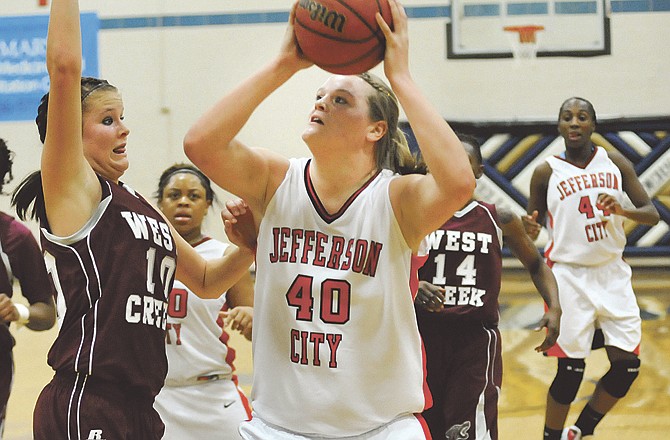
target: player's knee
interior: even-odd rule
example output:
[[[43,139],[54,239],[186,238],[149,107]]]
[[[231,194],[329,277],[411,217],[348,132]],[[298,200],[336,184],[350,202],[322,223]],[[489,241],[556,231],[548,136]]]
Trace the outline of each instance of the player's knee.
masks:
[[[562,358],[558,360],[558,371],[550,387],[549,392],[552,398],[560,404],[567,405],[573,402],[576,396],[584,375],[585,363],[584,359]]]
[[[641,362],[639,358],[620,360],[612,362],[610,369],[601,379],[601,384],[604,390],[611,395],[617,398],[621,398],[625,396],[638,375]]]

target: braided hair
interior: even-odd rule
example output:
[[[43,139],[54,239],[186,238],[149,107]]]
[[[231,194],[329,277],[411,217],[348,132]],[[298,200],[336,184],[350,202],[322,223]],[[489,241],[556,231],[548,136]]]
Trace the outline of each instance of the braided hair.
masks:
[[[409,174],[418,173],[425,174],[426,170],[425,163],[411,152],[405,134],[398,126],[399,116],[399,105],[396,97],[392,90],[378,77],[368,72],[357,75],[371,86],[376,91],[368,96],[368,103],[370,110],[369,116],[372,121],[387,121],[387,131],[381,139],[376,142],[375,159],[378,170],[385,168],[400,174]]]
[[[15,207],[18,217],[22,220],[33,219],[40,217],[45,217],[46,213],[44,205],[44,196],[41,178],[41,171],[38,170],[30,174],[17,186],[12,195],[11,204]],[[90,77],[81,77],[81,91],[82,113],[87,110],[87,98],[93,93],[99,90],[118,90],[106,80]],[[35,120],[41,142],[45,143],[47,128],[47,119],[49,103],[49,91],[41,99],[40,103],[37,110],[37,115]]]
[[[111,90],[117,90],[115,86],[111,85],[107,80],[90,77],[81,77],[81,91],[82,113],[83,113],[87,110],[86,99],[95,91],[104,89]],[[47,126],[47,121],[49,98],[49,91],[42,97],[38,107],[37,114],[35,121],[37,125],[41,143],[45,142]]]

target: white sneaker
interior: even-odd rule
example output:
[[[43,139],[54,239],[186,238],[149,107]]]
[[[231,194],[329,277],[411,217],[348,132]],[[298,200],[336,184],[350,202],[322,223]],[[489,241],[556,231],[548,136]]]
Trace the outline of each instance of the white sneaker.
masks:
[[[561,440],[580,440],[582,439],[582,435],[581,431],[578,427],[574,425],[564,429],[561,436]]]

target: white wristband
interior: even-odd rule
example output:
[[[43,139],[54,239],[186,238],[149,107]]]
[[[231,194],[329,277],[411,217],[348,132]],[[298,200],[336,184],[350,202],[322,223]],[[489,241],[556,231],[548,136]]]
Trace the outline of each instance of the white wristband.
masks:
[[[19,303],[15,303],[14,305],[16,308],[19,315],[19,319],[17,320],[17,324],[23,325],[28,323],[30,319],[30,313],[29,309],[26,305]]]

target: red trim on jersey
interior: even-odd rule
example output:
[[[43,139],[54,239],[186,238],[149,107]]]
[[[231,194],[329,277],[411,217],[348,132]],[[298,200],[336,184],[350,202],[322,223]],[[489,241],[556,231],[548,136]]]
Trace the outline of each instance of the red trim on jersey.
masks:
[[[230,333],[226,332],[223,326],[223,318],[219,315],[216,321],[219,326],[223,330],[219,338],[219,339],[223,344],[227,346],[227,353],[226,357],[225,362],[231,367],[232,371],[235,371],[234,361],[236,357],[236,353],[235,349],[228,345],[230,338]],[[220,311],[229,311],[229,306],[225,302]]]
[[[550,268],[553,266],[553,261],[551,259],[550,255],[553,248],[554,243],[553,238],[552,238],[550,246],[544,251],[544,255]],[[553,216],[552,216],[550,211],[548,209],[547,214],[550,226],[553,231],[554,225]]]
[[[557,342],[550,349],[546,351],[546,355],[549,356],[560,358],[569,358],[569,356],[565,353]]]
[[[312,204],[319,215],[328,225],[343,215],[346,210],[358,196],[362,192],[366,189],[375,178],[382,172],[379,170],[371,177],[355,192],[350,196],[339,210],[333,214],[329,214],[320,200],[313,186],[310,175],[310,169],[311,159],[306,162],[304,173],[304,180],[308,195]]]
[[[411,259],[410,278],[409,276],[410,291],[413,302],[417,295],[419,282],[418,275],[419,269],[425,264],[429,257],[429,254],[418,256],[420,255],[412,254]],[[427,383],[427,369],[426,354],[423,340],[420,335],[422,355],[423,382],[424,404],[424,411],[432,407],[433,403],[432,395]],[[431,437],[426,424],[422,417],[419,420],[421,421],[424,428],[424,432],[427,432],[427,439],[431,439]]]
[[[190,245],[194,248],[212,239],[210,238],[212,237],[204,236],[201,240],[193,244]]]
[[[424,433],[425,435],[425,439],[428,440],[432,440],[432,437],[428,426],[427,423],[421,414],[414,414],[417,419],[421,425]]]
[[[411,266],[410,271],[409,284],[411,295],[413,301],[415,299],[418,291],[418,283],[419,285],[418,273],[419,269],[423,266],[428,259],[428,254],[421,256],[412,254],[411,259]]]
[[[557,342],[556,344],[549,349],[546,353],[547,356],[555,357],[560,358],[569,358],[569,357],[561,348]],[[638,346],[631,352],[639,356],[640,352],[640,344],[638,344]]]
[[[252,409],[249,401],[246,395],[239,386],[238,376],[233,375],[231,379],[235,385],[237,389],[247,417],[246,421],[252,420]]]
[[[220,314],[217,318],[216,322],[219,327],[221,327],[222,331],[221,336],[220,334],[219,339],[222,343],[227,344],[228,340],[230,339],[230,335],[224,330],[224,326],[223,319]],[[224,312],[229,310],[228,304],[224,303],[220,310],[220,311]]]
[[[432,407],[433,403],[432,394],[427,383],[427,370],[426,353],[424,345],[422,338],[421,339],[422,360],[423,378],[424,405],[424,411]]]
[[[571,165],[577,168],[584,169],[588,166],[595,156],[597,152],[599,147],[595,145],[593,145],[593,150],[591,155],[589,158],[583,166],[578,165],[568,160],[560,155],[555,155],[554,157]],[[565,154],[565,151],[561,153],[561,154]]]

